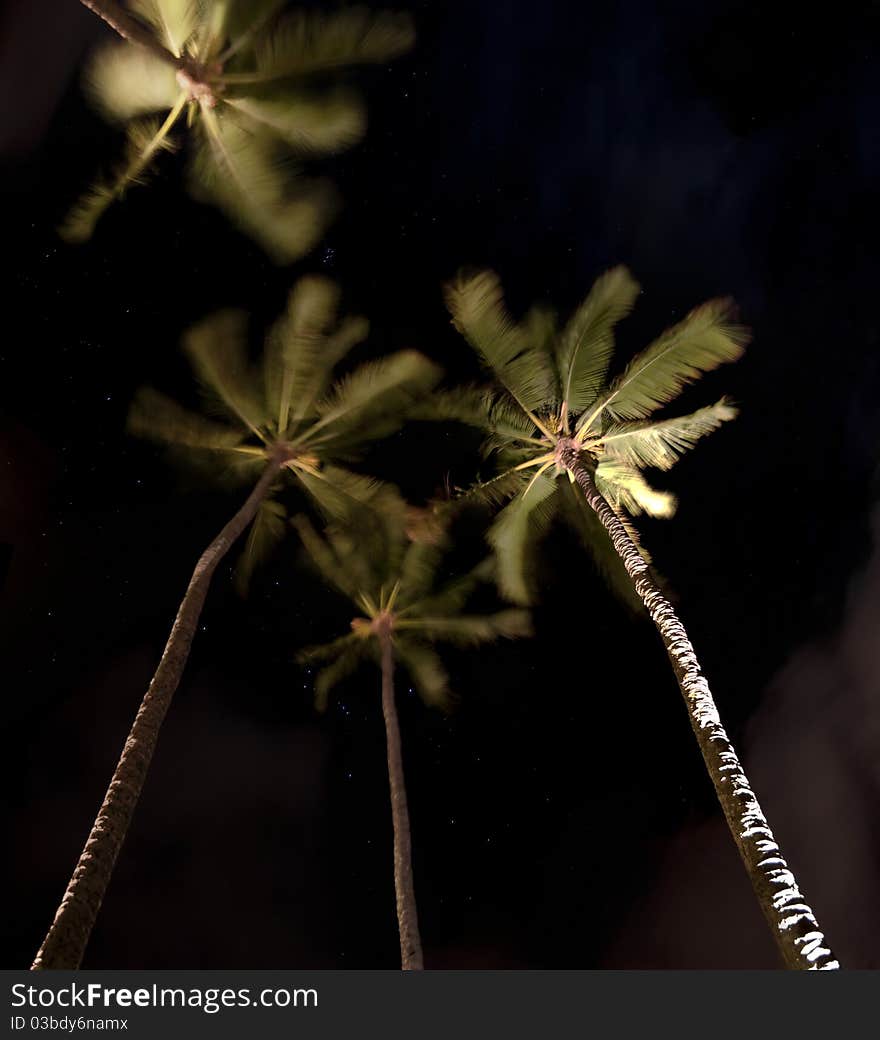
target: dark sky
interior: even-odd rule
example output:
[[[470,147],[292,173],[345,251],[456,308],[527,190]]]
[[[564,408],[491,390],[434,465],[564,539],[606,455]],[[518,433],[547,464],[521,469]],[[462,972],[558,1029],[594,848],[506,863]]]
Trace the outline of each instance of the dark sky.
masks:
[[[239,500],[171,467],[160,451],[126,439],[123,419],[134,389],[144,381],[196,400],[177,342],[186,324],[221,306],[242,306],[270,319],[298,272],[321,269],[341,280],[349,307],[371,317],[375,352],[413,345],[442,361],[453,381],[477,373],[443,310],[440,286],[461,264],[495,266],[516,312],[543,298],[567,310],[606,266],[627,262],[645,289],[619,340],[623,358],[707,296],[733,294],[755,336],[744,361],[703,380],[686,404],[733,394],[743,414],[662,478],[682,498],[677,518],[639,527],[674,595],[775,830],[840,959],[849,967],[878,967],[880,683],[873,673],[880,590],[872,515],[880,417],[876,245],[880,228],[880,4],[844,1],[814,14],[795,2],[588,3],[475,0],[413,4],[421,39],[412,56],[364,75],[372,123],[366,143],[328,163],[347,205],[315,254],[291,269],[274,268],[253,244],[183,194],[175,160],[108,214],[87,247],[64,246],[53,228],[93,172],[113,159],[119,140],[86,106],[77,83],[82,54],[105,30],[73,0],[17,2],[0,14],[6,321],[0,356],[0,623],[13,897],[4,965],[28,965],[47,927],[83,842],[197,556]],[[542,551],[544,596],[534,641],[449,656],[460,707],[449,719],[428,712],[399,684],[420,915],[428,967],[776,967],[775,953],[718,813],[672,676],[653,630],[618,608],[563,530]],[[324,720],[311,713],[309,677],[292,663],[296,648],[344,627],[348,612],[304,570],[291,542],[242,602],[221,568],[84,967],[395,967],[398,963],[391,871],[391,837],[377,675],[359,673]],[[366,458],[363,468],[396,479],[416,501],[473,473],[473,441],[462,432],[406,430]]]

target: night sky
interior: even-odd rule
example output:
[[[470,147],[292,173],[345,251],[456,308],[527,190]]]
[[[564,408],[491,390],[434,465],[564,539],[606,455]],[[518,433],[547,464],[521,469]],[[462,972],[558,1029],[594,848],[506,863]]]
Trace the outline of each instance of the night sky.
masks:
[[[875,509],[880,405],[880,130],[880,3],[844,1],[811,14],[802,3],[465,0],[411,3],[421,39],[410,56],[359,75],[370,101],[366,142],[321,165],[340,185],[346,208],[311,257],[280,269],[213,211],[187,198],[175,159],[106,214],[90,244],[72,248],[56,238],[57,223],[93,174],[115,158],[120,138],[88,108],[78,84],[83,55],[107,30],[74,0],[17,0],[0,13],[0,128],[6,269],[0,371],[0,640],[11,883],[3,966],[27,967],[44,936],[86,836],[198,555],[242,499],[172,465],[160,449],[127,438],[123,423],[134,389],[148,382],[192,404],[198,396],[177,344],[186,325],[225,305],[248,308],[258,326],[277,314],[296,275],[317,270],[340,280],[347,309],[372,319],[364,356],[414,346],[442,363],[452,384],[480,374],[443,308],[441,285],[462,265],[495,267],[516,313],[543,299],[568,312],[605,268],[626,262],[645,290],[618,337],[620,362],[706,297],[732,294],[755,335],[744,359],[705,378],[681,400],[695,407],[731,393],[743,413],[656,482],[681,496],[676,518],[638,524],[686,624],[774,831],[844,967],[880,967],[880,681],[874,661],[880,613],[880,513]],[[560,527],[543,545],[535,640],[446,655],[460,704],[448,718],[427,710],[398,678],[420,920],[427,968],[778,968],[777,956],[719,813],[659,638],[614,601],[573,539]],[[309,572],[292,537],[241,600],[228,581],[235,554],[217,571],[186,674],[167,718],[150,776],[83,965],[87,968],[397,968],[390,828],[378,673],[363,670],[343,686],[326,718],[312,711],[310,675],[293,661],[298,648],[344,629],[351,612]],[[475,476],[477,439],[462,429],[420,424],[370,451],[360,468],[397,481],[413,502]],[[479,553],[480,528],[464,531]]]

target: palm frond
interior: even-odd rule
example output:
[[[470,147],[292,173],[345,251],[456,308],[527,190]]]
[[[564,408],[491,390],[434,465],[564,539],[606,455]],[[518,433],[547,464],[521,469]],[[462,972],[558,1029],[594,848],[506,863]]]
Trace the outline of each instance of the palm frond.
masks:
[[[600,443],[606,457],[637,468],[652,467],[664,470],[671,468],[682,454],[694,447],[698,440],[719,428],[725,422],[733,419],[739,414],[726,397],[715,403],[688,415],[652,423],[613,425],[603,434]]]
[[[599,574],[617,598],[633,613],[642,612],[644,607],[620,558],[610,538],[598,517],[589,505],[578,487],[570,481],[560,481],[560,502],[562,515],[589,554]],[[624,516],[619,518],[646,561],[650,563],[650,556],[642,546],[635,528]]]
[[[240,595],[246,596],[254,570],[266,560],[283,539],[286,528],[286,511],[282,504],[273,499],[267,498],[261,504],[251,525],[245,545],[233,573],[233,583]]]
[[[444,551],[447,547],[445,537],[437,542],[412,542],[407,547],[401,561],[399,583],[399,609],[403,610],[426,596],[434,584]]]
[[[322,576],[341,593],[354,603],[358,603],[359,588],[345,565],[346,561],[340,558],[329,541],[321,537],[307,518],[301,514],[293,517],[291,522],[296,530],[311,561]]]
[[[741,357],[749,337],[748,329],[731,321],[731,301],[723,299],[710,301],[694,310],[680,323],[663,333],[653,344],[637,355],[577,424],[582,436],[587,436],[603,416],[617,421],[643,419],[678,395],[685,385],[698,379],[701,374]]]
[[[214,110],[203,107],[199,123],[204,131],[198,136],[191,168],[191,190],[196,197],[215,204],[246,233],[255,238],[277,263],[288,263],[306,254],[318,240],[336,208],[336,194],[324,181],[304,178],[285,160],[273,135],[248,129],[229,118],[219,118]]]
[[[137,391],[129,411],[127,425],[128,431],[136,436],[158,442],[211,451],[227,451],[241,445],[245,436],[241,430],[216,423],[186,409],[170,398],[150,387],[144,387]]]
[[[217,31],[227,37],[231,42],[231,48],[236,51],[240,50],[254,38],[256,34],[264,30],[274,16],[284,7],[287,0],[215,0]]]
[[[512,639],[530,636],[532,632],[529,613],[524,610],[510,609],[487,615],[463,615],[451,617],[419,616],[399,621],[396,628],[408,632],[412,632],[431,641],[445,642],[464,647],[476,646],[502,638]]]
[[[595,483],[601,493],[617,512],[624,511],[635,516],[644,512],[653,517],[668,518],[674,515],[677,505],[675,496],[668,492],[659,491],[651,487],[637,469],[619,462],[610,460],[600,462],[595,471]]]
[[[320,443],[334,450],[341,450],[345,445],[362,441],[365,434],[371,437],[385,436],[399,428],[413,402],[428,392],[441,378],[441,370],[421,354],[408,349],[362,365],[335,385],[328,396],[316,404],[320,419],[311,429],[305,441],[307,445]]]
[[[425,704],[443,710],[448,710],[452,703],[449,685],[449,678],[439,656],[434,649],[422,642],[402,636],[394,639],[394,655],[406,669],[418,694]]]
[[[183,347],[206,392],[229,414],[262,438],[262,428],[267,425],[267,417],[260,406],[254,374],[249,365],[247,355],[248,317],[243,311],[225,310],[211,315],[188,330],[183,339]]]
[[[496,508],[504,505],[527,486],[531,478],[530,474],[522,470],[508,469],[508,470],[488,480],[482,481],[458,492],[456,501],[464,505],[479,505],[491,508]]]
[[[534,544],[551,523],[558,504],[557,479],[541,474],[530,479],[525,490],[516,496],[496,517],[487,535],[497,558],[497,580],[502,595],[514,603],[528,605],[533,599]]]
[[[86,74],[86,88],[92,100],[106,118],[111,121],[124,122],[133,118],[173,108],[182,93],[176,78],[174,68],[146,49],[123,42],[113,42],[98,48],[90,60]]]
[[[571,415],[577,415],[596,398],[605,381],[614,345],[613,330],[615,325],[630,312],[640,291],[640,287],[625,266],[618,266],[601,275],[595,282],[586,298],[572,316],[557,341],[557,360],[562,388],[562,399]]]
[[[130,124],[126,131],[125,157],[109,177],[99,179],[77,202],[67,216],[59,229],[60,236],[70,243],[82,243],[90,238],[99,219],[110,205],[122,196],[131,185],[143,183],[144,176],[152,160],[162,151],[174,151],[175,145],[166,135],[180,109],[174,109],[163,125],[157,120],[148,120]]]
[[[452,616],[461,611],[474,591],[480,584],[493,580],[497,569],[495,557],[489,556],[469,571],[445,583],[436,591],[432,593],[428,591],[430,586],[424,590],[421,597],[413,603],[412,608],[403,612],[408,616],[416,618],[423,616]],[[415,600],[415,596],[409,596],[410,600]]]
[[[305,155],[326,155],[338,152],[350,147],[361,139],[366,129],[366,117],[364,105],[356,94],[343,88],[316,94],[290,91],[267,98],[250,95],[242,97],[229,96],[222,98],[244,121],[274,133],[296,152]]]
[[[326,644],[305,648],[296,656],[300,663],[309,664],[321,661],[330,661],[328,665],[318,671],[314,680],[314,701],[316,710],[322,713],[326,711],[331,691],[342,681],[354,672],[367,654],[369,642],[353,632]]]
[[[461,274],[445,287],[445,298],[455,326],[480,355],[502,384],[524,409],[535,412],[545,409],[555,403],[557,382],[549,355],[543,350],[530,345],[526,333],[510,316],[504,304],[502,287],[497,275],[491,271],[482,271],[471,276]]]
[[[381,523],[387,526],[394,518],[399,528],[403,526],[405,504],[398,491],[393,485],[329,464],[315,473],[297,471],[298,478],[327,522],[338,524],[352,524]],[[368,510],[375,515],[372,520],[364,514]]]
[[[339,297],[338,287],[328,279],[315,276],[305,276],[297,281],[290,294],[286,313],[273,327],[268,338],[265,371],[267,395],[271,415],[278,415],[279,432],[283,433],[291,419],[296,422],[311,414],[315,402],[326,390],[336,364],[356,345],[365,339],[369,330],[369,323],[363,318],[346,318],[335,331],[331,331],[336,319]]]
[[[254,82],[263,82],[285,78],[309,76],[320,72],[354,65],[383,62],[406,52],[413,45],[415,37],[412,21],[407,15],[384,12],[374,13],[363,7],[352,7],[332,13],[309,11],[293,12],[281,18],[266,32],[259,35],[254,48],[256,66]]]
[[[173,54],[179,57],[194,34],[198,25],[203,5],[199,0],[132,0],[130,6],[142,19],[152,26],[163,45]]]

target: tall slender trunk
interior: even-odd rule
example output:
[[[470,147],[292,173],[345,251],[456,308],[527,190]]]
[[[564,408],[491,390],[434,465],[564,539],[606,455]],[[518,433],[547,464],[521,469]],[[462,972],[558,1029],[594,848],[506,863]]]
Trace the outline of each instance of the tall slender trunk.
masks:
[[[402,966],[402,970],[422,970],[424,966],[417,916],[411,857],[411,839],[398,719],[396,710],[393,679],[394,663],[391,633],[386,630],[379,633],[382,677],[382,700],[386,734],[388,768],[394,840],[394,875]]]
[[[82,4],[98,16],[124,39],[142,46],[167,63],[178,69],[185,68],[187,64],[185,57],[178,58],[163,46],[146,27],[115,0],[79,0]]]
[[[180,606],[159,664],[134,720],[104,799],[52,924],[30,970],[57,969],[75,969],[79,967],[109,883],[116,860],[135,810],[157,742],[161,726],[183,673],[213,572],[231,546],[251,521],[279,470],[281,460],[273,460],[267,467],[246,501],[200,557]]]
[[[646,563],[608,502],[601,494],[572,441],[560,441],[556,458],[572,475],[605,528],[638,593],[644,603],[663,641],[683,696],[695,736],[727,822],[744,863],[754,891],[788,969],[830,970],[839,968],[812,911],[799,890],[796,879],[786,863],[734,749],[720,721],[718,710],[689,638],[674,609],[651,578]]]

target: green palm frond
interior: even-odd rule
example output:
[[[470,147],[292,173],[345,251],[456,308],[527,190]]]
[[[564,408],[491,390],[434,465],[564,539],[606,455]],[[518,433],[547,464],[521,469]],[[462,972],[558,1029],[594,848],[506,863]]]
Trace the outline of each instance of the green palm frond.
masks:
[[[395,639],[394,646],[396,656],[406,669],[417,692],[425,704],[440,710],[448,710],[452,703],[448,674],[442,663],[439,655],[433,648],[421,641],[412,638],[400,637]]]
[[[186,409],[167,396],[149,387],[144,387],[137,391],[128,415],[128,431],[136,436],[163,443],[177,445],[188,448],[215,451],[228,451],[242,444],[245,435],[241,430],[216,423]]]
[[[305,155],[328,155],[349,148],[361,139],[366,129],[366,115],[363,103],[356,93],[340,88],[318,94],[289,90],[264,98],[254,95],[224,98],[225,102],[241,120],[245,130],[250,123],[253,128],[268,130],[292,147],[297,153]]]
[[[671,468],[681,455],[695,446],[698,440],[719,428],[722,423],[734,419],[738,413],[725,397],[715,404],[702,408],[688,415],[651,423],[612,425],[601,438],[601,446],[606,457],[636,468],[652,467],[664,470]]]
[[[461,611],[477,587],[482,584],[493,580],[496,572],[496,562],[494,557],[489,556],[468,572],[446,582],[434,593],[425,588],[421,597],[417,601],[414,596],[407,597],[413,606],[400,612],[406,616],[417,618],[423,616],[453,616]]]
[[[259,33],[263,31],[286,4],[288,0],[215,0],[214,27],[216,32],[230,40],[230,50],[239,51]]]
[[[346,566],[347,561],[339,556],[330,540],[321,537],[307,518],[302,515],[296,515],[291,520],[309,557],[316,568],[325,579],[352,602],[358,602],[359,588],[355,577]]]
[[[287,514],[282,504],[267,497],[261,504],[251,525],[246,542],[233,574],[233,582],[240,595],[246,595],[254,570],[266,560],[282,541],[286,530]]]
[[[320,443],[341,450],[350,443],[363,440],[366,432],[372,437],[385,436],[399,428],[407,411],[417,399],[428,392],[441,378],[441,370],[421,354],[407,350],[365,363],[337,383],[326,397],[317,404],[318,421],[309,431],[304,443],[309,445]]]
[[[658,408],[674,399],[687,384],[723,363],[734,361],[741,356],[749,337],[746,328],[731,321],[732,303],[728,300],[713,300],[695,309],[680,323],[663,333],[653,344],[637,355],[577,424],[581,437],[589,435],[603,417],[616,421],[644,419]]]
[[[530,347],[552,357],[555,350],[555,341],[558,334],[558,316],[556,310],[543,304],[535,304],[526,313],[521,323],[525,338]]]
[[[455,326],[474,347],[502,384],[526,411],[540,411],[553,403],[556,397],[557,383],[551,359],[545,350],[530,346],[526,332],[511,318],[504,304],[502,287],[496,273],[489,271],[482,271],[472,276],[460,275],[445,287],[445,298]]]
[[[305,11],[294,12],[279,19],[269,32],[261,35],[255,47],[255,72],[251,78],[253,82],[267,82],[279,79],[308,76],[353,65],[384,62],[404,53],[412,47],[416,36],[409,16],[384,12],[374,13],[363,7],[352,7],[332,13]]]
[[[97,222],[109,206],[135,184],[142,184],[151,164],[159,153],[175,151],[175,144],[166,136],[176,115],[174,110],[164,124],[157,119],[149,119],[130,124],[126,131],[125,157],[108,177],[99,179],[80,198],[71,210],[60,227],[58,232],[64,240],[73,243],[80,243],[88,240]]]
[[[463,505],[478,505],[490,508],[496,508],[504,505],[525,488],[533,475],[523,470],[509,469],[494,477],[477,483],[466,489],[460,490],[455,501]]]
[[[288,262],[308,252],[318,240],[337,206],[335,190],[325,181],[303,178],[280,150],[272,135],[253,131],[225,118],[221,120],[211,109],[203,109],[199,142],[190,169],[190,188],[196,198],[214,203],[245,232],[255,237],[277,262]]]
[[[571,415],[576,415],[594,401],[605,382],[614,346],[613,327],[630,312],[641,289],[625,266],[617,266],[597,279],[586,299],[573,314],[557,341],[557,360],[562,388],[562,399]]]
[[[216,404],[262,439],[261,428],[267,424],[267,418],[260,404],[256,380],[248,360],[248,318],[245,312],[227,309],[202,320],[188,330],[183,339],[183,347],[205,391]]]
[[[444,536],[434,542],[411,542],[406,548],[400,563],[399,590],[398,606],[402,610],[424,598],[435,583],[438,570],[444,554],[444,550],[448,548],[448,541]]]
[[[173,67],[148,50],[125,43],[112,42],[97,49],[86,69],[86,88],[93,102],[108,120],[124,122],[132,118],[172,109],[182,93]]]
[[[200,18],[203,13],[204,3],[199,0],[132,0],[130,6],[140,17],[152,27],[161,43],[175,56],[180,56],[197,30]]]
[[[674,515],[677,505],[676,499],[673,494],[656,490],[649,485],[639,470],[616,461],[611,460],[600,462],[595,471],[595,483],[600,492],[618,513],[625,512],[636,517],[643,512],[653,517],[668,518]]]
[[[601,522],[580,491],[570,480],[561,480],[559,491],[561,514],[587,551],[599,573],[609,588],[622,604],[634,613],[642,612],[644,607],[620,558]],[[639,549],[646,561],[650,563],[650,556],[642,547],[636,530],[626,517],[619,516],[629,535]]]
[[[529,613],[523,610],[510,609],[487,615],[464,615],[449,617],[418,616],[413,618],[405,618],[397,623],[396,630],[415,633],[432,641],[443,642],[465,647],[479,645],[501,638],[518,638],[531,636],[532,631]]]
[[[370,652],[369,642],[355,634],[349,634],[326,644],[305,649],[298,654],[298,660],[305,665],[320,661],[329,661],[327,665],[318,671],[314,680],[314,701],[316,710],[322,713],[326,711],[331,691],[342,681],[353,673]]]
[[[271,329],[267,342],[266,362],[264,370],[268,408],[271,415],[278,417],[278,431],[284,435],[291,420],[295,424],[311,413],[316,400],[326,392],[334,367],[352,348],[365,339],[369,331],[369,324],[364,318],[345,318],[336,328],[339,299],[339,288],[329,279],[313,276],[305,276],[297,281],[289,296],[286,313]]]
[[[497,578],[500,591],[504,597],[515,603],[526,605],[533,600],[534,545],[551,522],[558,506],[557,480],[550,476],[540,474],[532,477],[526,486],[496,517],[487,535],[497,558]]]
[[[392,485],[345,469],[328,463],[316,472],[297,470],[297,477],[312,499],[325,520],[331,523],[387,524],[394,518],[402,527],[405,504],[396,488]],[[373,519],[366,515],[367,510],[374,514]]]

